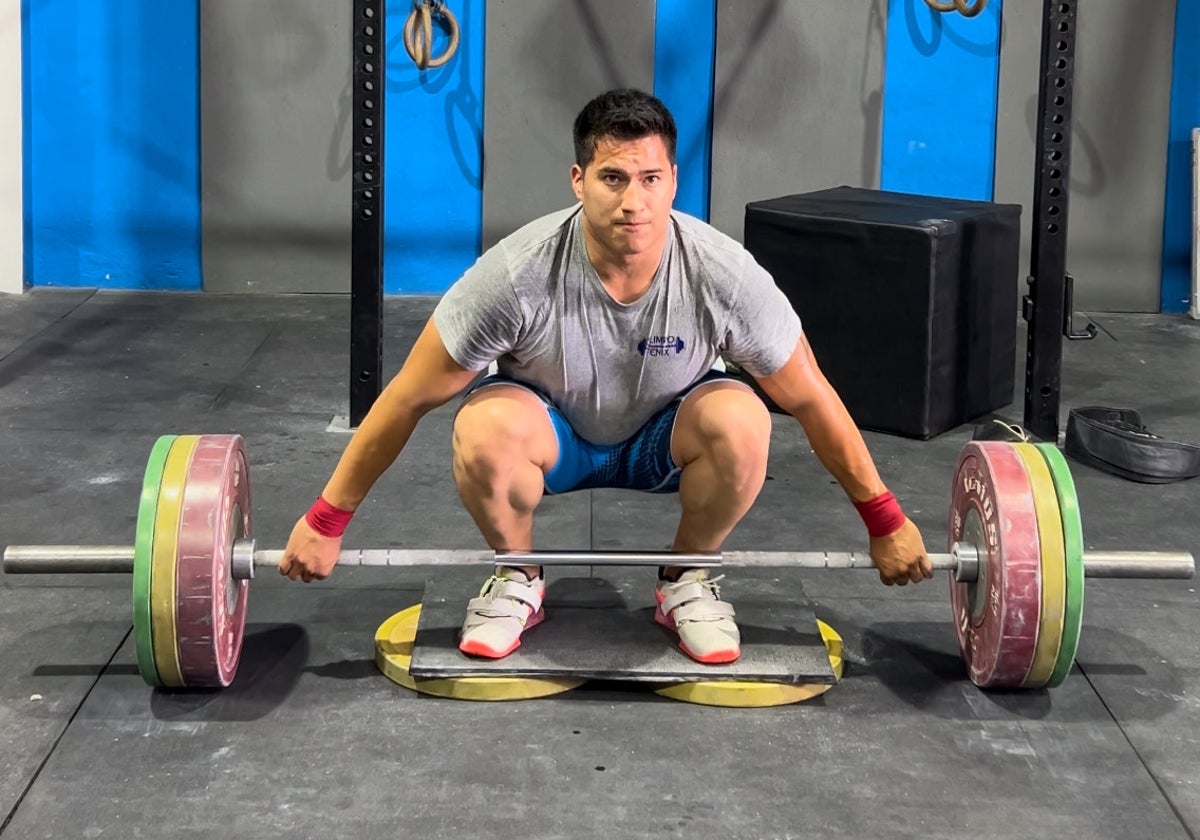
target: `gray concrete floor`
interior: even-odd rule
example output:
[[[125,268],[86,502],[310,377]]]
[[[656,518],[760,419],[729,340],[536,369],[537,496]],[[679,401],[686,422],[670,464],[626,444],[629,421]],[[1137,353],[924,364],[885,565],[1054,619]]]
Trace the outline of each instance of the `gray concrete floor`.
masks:
[[[223,693],[152,692],[137,677],[132,643],[129,576],[0,577],[0,829],[7,838],[366,837],[964,837],[1196,838],[1200,828],[1200,623],[1196,582],[1091,581],[1077,668],[1053,691],[987,693],[972,687],[957,654],[944,576],[919,587],[884,589],[870,572],[741,571],[788,598],[804,592],[847,643],[846,678],[817,701],[761,711],[695,707],[608,683],[524,704],[474,704],[416,696],[389,682],[372,665],[372,633],[385,617],[420,600],[429,569],[343,570],[321,585],[303,586],[264,574],[253,585],[242,666],[236,683]],[[279,546],[326,478],[347,438],[324,430],[333,415],[346,413],[348,301],[339,297],[243,297],[38,290],[0,303],[0,543],[131,543],[144,460],[157,434],[240,431],[247,439],[253,477],[255,532],[261,545]],[[1098,315],[1099,339],[1065,345],[1064,407],[1096,403],[1139,408],[1153,430],[1200,442],[1200,325],[1174,316]],[[346,544],[480,549],[484,545],[460,506],[449,474],[449,406],[431,416],[356,519]],[[731,538],[730,549],[863,548],[862,525],[813,456],[797,424],[776,416],[769,479],[760,500]],[[1197,548],[1200,483],[1141,486],[1076,465],[1088,548]],[[674,499],[600,490],[547,499],[537,519],[538,547],[660,549],[670,542]],[[881,469],[934,549],[944,547],[950,473],[971,426],[925,442],[868,434]],[[394,372],[433,301],[398,298],[387,304],[386,370]],[[651,579],[648,570],[605,569],[614,580]]]

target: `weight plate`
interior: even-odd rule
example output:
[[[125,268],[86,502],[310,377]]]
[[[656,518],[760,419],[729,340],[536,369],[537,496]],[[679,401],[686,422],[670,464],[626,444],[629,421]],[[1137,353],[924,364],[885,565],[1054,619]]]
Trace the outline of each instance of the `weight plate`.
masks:
[[[1080,636],[1084,604],[1085,574],[1083,556],[1085,551],[1080,511],[1071,471],[1065,458],[1055,445],[1047,443],[1036,445],[1045,460],[1053,478],[1061,516],[1065,551],[1066,592],[1062,641],[1054,670],[1046,686],[1055,687],[1062,683],[1069,673],[1074,662]]]
[[[980,687],[1019,687],[1027,675],[1035,654],[1041,604],[1040,566],[1037,518],[1027,473],[1018,454],[1007,441],[969,441],[962,450],[954,476],[948,532],[950,545],[958,541],[975,545],[980,555],[979,580],[965,584],[950,578],[952,608],[960,650],[972,681]]]
[[[184,683],[181,673],[176,638],[175,598],[176,594],[176,565],[180,527],[180,515],[189,468],[198,438],[194,435],[178,436],[168,453],[162,476],[156,510],[152,555],[151,600],[154,656],[160,682],[165,687],[182,687]]]
[[[136,655],[139,672],[149,686],[161,686],[155,661],[153,644],[151,595],[153,544],[156,511],[163,470],[176,436],[166,435],[159,437],[153,446],[145,469],[136,522],[132,587],[133,621]]]
[[[462,700],[491,701],[530,699],[563,693],[581,685],[587,680],[501,677],[470,677],[437,679],[414,679],[409,672],[412,650],[422,606],[418,604],[393,615],[380,625],[375,636],[375,662],[380,671],[390,680],[413,691],[428,695]]]
[[[180,661],[184,682],[189,687],[228,687],[236,674],[242,646],[249,580],[235,580],[231,573],[232,550],[235,539],[252,536],[250,478],[241,435],[204,435],[199,438],[188,475],[179,538],[177,617]]]
[[[1047,684],[1054,669],[1062,642],[1066,592],[1066,575],[1062,520],[1052,477],[1045,460],[1033,444],[1015,443],[1014,448],[1024,463],[1031,486],[1037,517],[1041,564],[1041,609],[1037,642],[1033,662],[1022,686],[1028,688],[1040,688]]]
[[[704,705],[747,708],[777,706],[801,702],[822,694],[832,688],[831,684],[809,684],[793,685],[763,682],[719,681],[700,681],[674,684],[655,690],[657,694],[681,701]],[[828,625],[818,619],[818,624],[835,676],[840,680],[843,674],[843,642],[840,636]]]

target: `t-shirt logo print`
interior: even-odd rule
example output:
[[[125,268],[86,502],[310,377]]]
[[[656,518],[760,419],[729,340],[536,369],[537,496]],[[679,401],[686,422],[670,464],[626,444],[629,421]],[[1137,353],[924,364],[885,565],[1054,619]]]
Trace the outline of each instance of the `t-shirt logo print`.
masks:
[[[641,356],[668,356],[673,354],[677,355],[682,353],[686,343],[682,337],[670,335],[663,336],[651,336],[638,342],[637,349]]]

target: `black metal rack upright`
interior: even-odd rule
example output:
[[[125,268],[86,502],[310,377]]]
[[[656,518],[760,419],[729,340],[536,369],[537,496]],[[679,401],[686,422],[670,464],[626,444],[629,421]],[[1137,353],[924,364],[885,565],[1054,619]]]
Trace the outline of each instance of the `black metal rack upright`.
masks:
[[[383,192],[385,71],[386,67],[385,0],[352,0],[353,119],[351,265],[351,320],[349,426],[356,429],[380,394],[382,373],[383,279]]]
[[[1094,337],[1095,327],[1090,323],[1083,332],[1075,332],[1072,315],[1073,281],[1066,271],[1072,105],[1078,0],[1046,0],[1043,15],[1036,146],[1037,169],[1035,173],[1029,285],[1030,293],[1024,298],[1023,314],[1028,323],[1024,412],[1024,426],[1033,436],[1048,441],[1058,440],[1061,382],[1062,338],[1083,339]]]

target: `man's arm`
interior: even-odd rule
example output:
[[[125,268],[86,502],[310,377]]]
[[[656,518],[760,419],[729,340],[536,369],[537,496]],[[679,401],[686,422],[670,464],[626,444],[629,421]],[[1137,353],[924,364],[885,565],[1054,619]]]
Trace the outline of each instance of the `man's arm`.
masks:
[[[353,436],[321,495],[331,506],[350,511],[355,510],[378,479],[396,459],[406,444],[419,420],[428,412],[444,404],[467,386],[477,374],[458,365],[449,354],[431,316],[400,370],[379,396]]]
[[[865,501],[887,491],[867,448],[861,434],[838,395],[820,370],[805,336],[801,336],[789,360],[775,374],[756,379],[765,393],[782,409],[797,419],[803,427],[816,456],[855,502]]]
[[[400,370],[380,395],[351,439],[317,502],[295,525],[279,563],[280,573],[294,580],[309,582],[326,578],[334,568],[341,543],[341,535],[354,512],[377,480],[398,457],[420,419],[431,410],[445,403],[469,384],[476,375],[457,364],[449,354],[431,316]]]
[[[767,395],[782,409],[795,417],[802,426],[817,457],[859,508],[870,533],[870,553],[883,583],[903,585],[932,577],[932,569],[919,530],[900,510],[881,479],[860,432],[839,396],[822,373],[803,333],[790,358],[777,372],[756,380]]]

